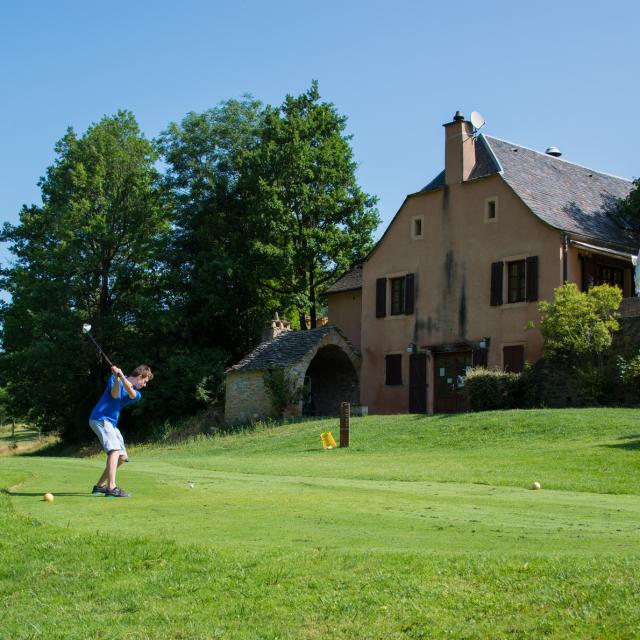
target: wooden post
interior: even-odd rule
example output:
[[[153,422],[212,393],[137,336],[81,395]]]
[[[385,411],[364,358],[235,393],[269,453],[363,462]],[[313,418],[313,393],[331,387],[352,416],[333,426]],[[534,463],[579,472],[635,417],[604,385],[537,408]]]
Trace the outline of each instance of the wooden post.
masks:
[[[349,447],[350,425],[350,402],[341,402],[340,421],[340,448]]]

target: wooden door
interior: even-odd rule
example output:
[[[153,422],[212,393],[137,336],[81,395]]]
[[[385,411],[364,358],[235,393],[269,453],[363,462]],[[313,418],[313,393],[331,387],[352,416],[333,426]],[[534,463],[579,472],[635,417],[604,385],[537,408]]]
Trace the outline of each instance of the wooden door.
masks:
[[[467,408],[463,392],[465,375],[468,368],[472,366],[472,351],[435,354],[434,413],[454,413],[466,411]]]
[[[409,413],[427,413],[427,361],[425,353],[410,354],[409,391]]]

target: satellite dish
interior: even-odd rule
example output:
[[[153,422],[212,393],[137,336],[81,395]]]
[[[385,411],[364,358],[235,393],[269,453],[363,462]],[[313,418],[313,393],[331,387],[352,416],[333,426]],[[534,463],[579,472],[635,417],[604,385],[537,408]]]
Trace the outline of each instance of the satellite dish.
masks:
[[[470,120],[475,130],[479,130],[483,126],[485,125],[485,120],[480,113],[476,111],[472,111],[470,116]]]

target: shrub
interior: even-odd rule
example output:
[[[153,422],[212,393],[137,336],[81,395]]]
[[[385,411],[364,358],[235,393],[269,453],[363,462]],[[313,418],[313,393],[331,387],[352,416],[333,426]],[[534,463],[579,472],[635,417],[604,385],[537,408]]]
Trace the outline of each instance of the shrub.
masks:
[[[519,400],[522,394],[521,374],[501,371],[496,369],[475,368],[468,371],[465,378],[464,392],[469,408],[473,411],[482,411],[514,408],[519,406]]]
[[[275,412],[280,416],[284,413],[285,409],[291,405],[298,403],[302,398],[303,394],[303,390],[302,386],[297,384],[294,378],[283,369],[279,368],[269,368],[264,374],[265,389],[270,399]]]

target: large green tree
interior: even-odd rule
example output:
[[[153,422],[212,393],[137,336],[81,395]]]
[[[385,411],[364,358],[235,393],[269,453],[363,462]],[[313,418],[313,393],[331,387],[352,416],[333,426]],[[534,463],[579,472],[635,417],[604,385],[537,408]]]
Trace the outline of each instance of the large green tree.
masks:
[[[238,185],[247,155],[258,145],[262,116],[261,103],[246,95],[242,100],[229,100],[202,113],[190,113],[179,123],[172,123],[160,137],[167,167],[165,183],[174,221],[174,234],[168,257],[173,298],[172,311],[182,321],[175,324],[185,349],[194,353],[206,353],[209,349],[222,350],[228,359],[237,359],[254,346],[264,322],[274,307],[273,296],[259,286],[261,267],[255,247],[258,230],[253,216],[238,192]]]
[[[122,368],[135,366],[144,354],[148,360],[153,329],[166,305],[161,287],[162,257],[170,225],[160,197],[159,176],[155,166],[159,156],[153,144],[142,135],[132,113],[122,111],[93,125],[80,137],[71,128],[55,146],[57,158],[41,180],[42,206],[24,206],[17,225],[5,224],[0,235],[15,257],[11,266],[2,272],[2,288],[9,292],[11,300],[2,309],[3,330],[0,366],[15,412],[27,416],[47,430],[61,430],[71,438],[84,432],[87,413],[104,383],[105,366],[80,331],[81,322],[91,322],[95,337]]]
[[[278,108],[266,108],[258,143],[247,156],[240,182],[243,204],[249,208],[254,229],[259,231],[255,246],[260,251],[262,264],[261,284],[280,298],[284,307],[294,305],[298,309],[301,328],[307,328],[307,314],[313,329],[326,287],[355,262],[363,258],[373,245],[372,235],[380,220],[375,206],[376,198],[363,192],[358,185],[350,138],[345,132],[347,119],[338,113],[334,105],[320,100],[318,84],[314,81],[308,91],[296,97],[288,95]]]

